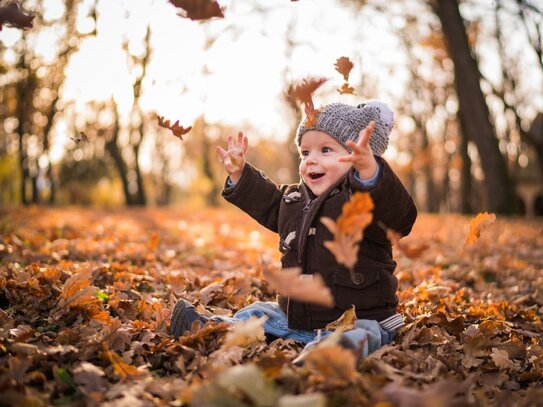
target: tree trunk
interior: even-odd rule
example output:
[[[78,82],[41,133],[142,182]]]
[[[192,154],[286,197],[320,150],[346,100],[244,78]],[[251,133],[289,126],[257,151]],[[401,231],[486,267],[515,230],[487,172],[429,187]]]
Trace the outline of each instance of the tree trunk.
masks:
[[[461,17],[457,0],[437,0],[432,3],[436,13],[440,20],[450,55],[454,63],[455,77],[455,85],[458,97],[460,110],[464,112],[460,116],[462,128],[466,133],[468,138],[476,144],[481,160],[481,165],[485,175],[484,183],[488,210],[503,214],[513,214],[519,212],[518,203],[514,189],[513,182],[509,175],[506,162],[499,149],[498,140],[491,122],[489,110],[480,86],[481,75],[476,60],[470,50],[463,19]]]
[[[125,197],[125,204],[129,206],[134,205],[134,201],[131,193],[130,192],[128,176],[128,169],[126,163],[118,146],[117,142],[118,138],[118,134],[120,130],[119,117],[116,105],[115,108],[115,121],[113,130],[113,134],[111,135],[109,140],[106,141],[106,149],[112,158],[120,176],[123,188],[123,192]]]

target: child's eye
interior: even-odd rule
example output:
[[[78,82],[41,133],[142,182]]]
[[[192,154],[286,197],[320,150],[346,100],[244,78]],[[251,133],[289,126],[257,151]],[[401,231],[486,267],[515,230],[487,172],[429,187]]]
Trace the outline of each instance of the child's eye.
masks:
[[[329,147],[323,147],[321,150],[321,152],[325,153],[330,152],[333,150]]]
[[[309,155],[309,152],[306,150],[302,150],[301,152],[300,150],[300,155],[301,157],[305,157]]]

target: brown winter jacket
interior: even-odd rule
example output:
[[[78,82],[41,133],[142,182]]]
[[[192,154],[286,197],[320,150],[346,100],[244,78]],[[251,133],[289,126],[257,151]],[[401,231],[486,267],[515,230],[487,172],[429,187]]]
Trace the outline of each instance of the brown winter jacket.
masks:
[[[320,273],[333,295],[335,307],[331,309],[316,305],[299,302],[289,298],[279,297],[279,304],[288,316],[288,326],[293,329],[316,330],[340,317],[354,303],[358,319],[372,319],[380,321],[396,313],[398,301],[396,294],[398,282],[394,274],[396,263],[392,259],[391,245],[379,222],[405,236],[410,232],[417,215],[417,210],[411,197],[385,160],[376,156],[381,166],[381,176],[375,187],[365,190],[355,178],[353,169],[325,193],[316,198],[303,182],[299,184],[278,186],[268,179],[265,174],[249,164],[245,165],[241,178],[235,186],[224,185],[223,197],[247,213],[265,227],[279,234],[282,268],[301,267],[303,274]],[[319,219],[324,216],[336,219],[341,213],[343,206],[355,191],[369,191],[375,205],[373,221],[365,230],[355,267],[357,281],[353,282],[348,269],[337,263],[333,255],[322,243],[333,239],[332,235]]]

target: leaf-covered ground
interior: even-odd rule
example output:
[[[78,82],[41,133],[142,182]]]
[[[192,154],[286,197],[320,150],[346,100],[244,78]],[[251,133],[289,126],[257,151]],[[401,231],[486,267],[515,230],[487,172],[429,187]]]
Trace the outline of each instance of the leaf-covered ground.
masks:
[[[198,305],[201,311],[228,315],[256,300],[273,300],[274,292],[262,278],[263,270],[278,268],[277,238],[237,211],[223,209],[195,211],[164,209],[103,211],[75,208],[53,209],[37,208],[2,210],[0,214],[0,405],[99,405],[290,406],[434,406],[543,405],[543,221],[497,219],[471,247],[463,247],[469,228],[469,217],[420,215],[412,235],[404,241],[413,250],[424,244],[429,245],[416,260],[397,252],[401,310],[408,321],[393,343],[359,361],[350,352],[332,344],[315,349],[300,368],[291,363],[301,349],[298,343],[280,339],[266,344],[253,325],[234,331],[225,324],[211,324],[176,341],[169,336],[169,314],[176,300],[182,297]]]

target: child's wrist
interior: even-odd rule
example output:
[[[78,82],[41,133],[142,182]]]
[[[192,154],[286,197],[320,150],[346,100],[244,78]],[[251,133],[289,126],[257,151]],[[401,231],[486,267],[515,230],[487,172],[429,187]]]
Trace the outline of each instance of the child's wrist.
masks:
[[[378,165],[376,161],[373,161],[372,165],[366,166],[363,167],[365,168],[355,168],[357,171],[361,179],[370,179],[374,177],[378,170]]]

